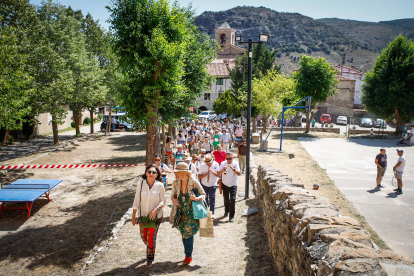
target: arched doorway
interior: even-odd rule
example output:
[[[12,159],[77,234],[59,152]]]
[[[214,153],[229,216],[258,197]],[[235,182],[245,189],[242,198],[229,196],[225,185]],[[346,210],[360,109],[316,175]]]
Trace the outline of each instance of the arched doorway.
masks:
[[[205,106],[201,106],[198,108],[199,112],[200,113],[204,111],[208,110]]]

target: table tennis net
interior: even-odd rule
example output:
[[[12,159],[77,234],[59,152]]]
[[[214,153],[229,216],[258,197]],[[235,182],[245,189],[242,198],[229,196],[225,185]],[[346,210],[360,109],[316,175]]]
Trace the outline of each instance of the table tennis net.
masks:
[[[44,189],[50,190],[50,185],[48,184],[2,184],[1,188],[4,189]]]

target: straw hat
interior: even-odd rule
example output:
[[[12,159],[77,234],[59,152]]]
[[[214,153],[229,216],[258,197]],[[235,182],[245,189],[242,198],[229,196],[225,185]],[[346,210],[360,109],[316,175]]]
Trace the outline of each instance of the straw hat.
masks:
[[[184,154],[182,158],[183,161],[191,161],[192,159],[192,158],[190,154],[191,153],[184,153]]]
[[[178,147],[176,148],[182,148],[183,147],[182,144],[180,144],[176,146]]]
[[[214,161],[214,159],[212,155],[211,154],[207,154],[205,157],[204,163],[205,162],[206,163],[210,163]]]
[[[175,173],[184,172],[182,171],[186,172],[189,177],[191,176],[191,171],[189,170],[189,166],[188,164],[184,162],[182,162],[178,163],[175,167],[175,170],[172,171]]]

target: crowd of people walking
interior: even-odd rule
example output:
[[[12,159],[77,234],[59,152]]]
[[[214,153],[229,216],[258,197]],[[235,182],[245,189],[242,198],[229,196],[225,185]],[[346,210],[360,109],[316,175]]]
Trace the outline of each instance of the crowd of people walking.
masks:
[[[190,121],[180,126],[175,140],[169,135],[165,141],[166,164],[159,154],[155,155],[155,164],[147,166],[142,180],[137,186],[133,207],[132,221],[133,225],[139,224],[142,239],[147,248],[147,268],[151,268],[154,260],[157,233],[163,217],[163,207],[167,204],[166,195],[168,188],[168,178],[173,179],[171,185],[172,189],[171,193],[172,211],[169,219],[175,229],[179,230],[182,237],[185,257],[182,265],[190,265],[192,258],[194,236],[200,229],[200,220],[196,219],[192,206],[197,202],[205,202],[205,208],[209,209],[212,219],[216,219],[216,195],[218,188],[223,195],[224,207],[224,213],[223,218],[228,218],[228,222],[234,222],[236,211],[237,179],[244,172],[246,159],[246,141],[243,141],[243,132],[241,124],[235,124],[231,121],[226,120],[222,122],[205,120],[200,122]],[[237,152],[238,164],[234,159],[234,155],[230,150]]]

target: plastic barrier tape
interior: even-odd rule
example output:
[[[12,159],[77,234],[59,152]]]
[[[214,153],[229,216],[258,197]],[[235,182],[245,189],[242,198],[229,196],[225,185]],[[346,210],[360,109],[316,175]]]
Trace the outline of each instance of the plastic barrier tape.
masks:
[[[88,164],[79,164],[77,165],[38,165],[18,166],[0,166],[0,170],[13,170],[34,169],[51,169],[56,168],[54,169],[65,168],[73,169],[78,168],[91,168],[112,167],[129,167],[138,166],[138,164],[128,164],[108,165]]]

